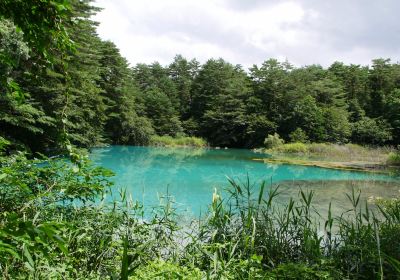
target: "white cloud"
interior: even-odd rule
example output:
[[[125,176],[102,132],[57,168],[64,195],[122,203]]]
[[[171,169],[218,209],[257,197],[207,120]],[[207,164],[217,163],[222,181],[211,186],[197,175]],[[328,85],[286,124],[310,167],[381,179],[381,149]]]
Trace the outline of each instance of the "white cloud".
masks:
[[[198,59],[202,62],[212,57],[217,58],[221,57],[234,64],[241,64],[247,67],[253,64],[259,64],[270,57],[286,59],[297,65],[316,63],[327,65],[336,60],[347,62],[366,64],[373,58],[393,55],[394,60],[398,59],[398,47],[393,47],[391,43],[384,41],[391,36],[369,34],[375,31],[370,29],[368,23],[369,13],[380,16],[380,11],[376,5],[368,9],[368,1],[355,1],[348,5],[332,0],[319,2],[314,0],[288,1],[275,0],[271,1],[205,0],[98,0],[94,4],[105,9],[94,17],[99,22],[98,33],[104,39],[113,41],[120,49],[122,54],[132,64],[158,61],[163,64],[169,64],[177,53],[186,57]],[[388,20],[371,20],[380,27],[387,26],[392,33],[399,31],[392,18],[386,15],[397,12],[386,7],[382,11]],[[396,1],[384,0],[389,4],[395,5]]]

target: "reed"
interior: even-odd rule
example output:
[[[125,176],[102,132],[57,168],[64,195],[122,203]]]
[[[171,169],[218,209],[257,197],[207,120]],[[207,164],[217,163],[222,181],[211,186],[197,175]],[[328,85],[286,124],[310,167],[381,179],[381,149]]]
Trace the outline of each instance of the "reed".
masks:
[[[176,210],[173,198],[166,194],[161,204],[149,213],[123,190],[119,192],[112,204],[105,201],[89,202],[102,194],[107,194],[111,185],[107,178],[110,174],[105,171],[83,163],[78,169],[70,165],[49,160],[43,165],[19,156],[0,166],[0,210],[0,274],[5,279],[241,279],[398,279],[400,268],[400,200],[377,201],[377,208],[361,202],[360,192],[353,190],[346,196],[352,206],[336,216],[329,210],[324,217],[313,207],[314,191],[300,189],[298,195],[282,203],[280,199],[280,189],[265,182],[260,185],[252,183],[250,179],[240,182],[227,178],[230,185],[225,198],[216,190],[208,212],[198,219],[183,223],[182,218]]]
[[[150,141],[150,145],[156,146],[177,147],[207,147],[208,145],[206,141],[204,139],[196,137],[190,137],[182,136],[174,137],[166,135],[167,136],[153,136]]]
[[[268,153],[279,156],[285,155],[301,157],[307,159],[306,158],[330,161],[350,162],[355,161],[379,163],[385,163],[389,155],[393,155],[394,148],[388,147],[374,147],[362,146],[354,144],[343,144],[321,143],[286,143],[265,151]]]

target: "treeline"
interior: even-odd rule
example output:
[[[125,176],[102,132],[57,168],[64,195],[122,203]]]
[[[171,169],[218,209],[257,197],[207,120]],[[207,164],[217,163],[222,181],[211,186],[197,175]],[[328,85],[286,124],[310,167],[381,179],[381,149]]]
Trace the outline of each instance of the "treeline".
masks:
[[[60,151],[66,140],[78,146],[88,147],[104,143],[146,145],[154,135],[197,136],[204,138],[213,146],[245,147],[262,146],[266,135],[277,133],[287,141],[299,141],[344,143],[348,142],[377,145],[400,145],[400,64],[386,59],[373,60],[371,66],[349,65],[336,62],[326,69],[318,65],[313,65],[297,68],[289,63],[270,59],[245,71],[240,65],[233,65],[221,59],[211,59],[202,64],[195,60],[188,60],[178,54],[170,65],[163,66],[156,62],[152,64],[138,64],[131,68],[112,42],[101,40],[96,33],[96,23],[90,17],[98,11],[88,0],[81,1],[73,0],[62,16],[63,20],[50,38],[31,38],[32,33],[26,33],[17,19],[19,15],[16,11],[24,6],[24,1],[15,1],[14,16],[4,16],[11,10],[0,6],[0,64],[0,136],[36,151],[49,153]],[[65,38],[73,40],[71,44],[63,42]]]

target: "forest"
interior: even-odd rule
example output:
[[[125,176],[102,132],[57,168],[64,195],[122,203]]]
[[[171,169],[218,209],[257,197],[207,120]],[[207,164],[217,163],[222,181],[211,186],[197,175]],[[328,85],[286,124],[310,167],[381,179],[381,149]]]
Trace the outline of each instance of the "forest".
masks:
[[[183,231],[170,201],[154,210],[152,219],[146,219],[140,205],[130,200],[122,190],[119,199],[111,205],[93,203],[110,189],[112,171],[91,165],[84,153],[79,150],[105,145],[149,145],[154,137],[200,137],[213,147],[255,148],[262,147],[267,136],[277,134],[287,142],[348,143],[375,146],[400,146],[400,64],[385,58],[372,59],[371,65],[358,65],[336,62],[326,68],[319,65],[297,66],[268,57],[262,64],[247,69],[224,60],[211,58],[203,64],[194,59],[177,55],[168,66],[159,63],[130,65],[113,42],[102,40],[96,33],[97,23],[91,17],[100,10],[89,0],[0,0],[0,275],[5,279],[370,279],[400,279],[400,246],[398,236],[400,228],[400,205],[397,200],[378,202],[378,214],[361,203],[355,191],[348,196],[353,206],[350,218],[328,216],[324,228],[325,236],[321,237],[320,224],[313,221],[312,192],[299,192],[299,197],[283,207],[274,203],[279,190],[271,188],[267,191],[264,184],[255,191],[255,201],[250,195],[253,191],[249,182],[244,187],[230,179],[231,195],[226,201],[216,192],[213,196],[209,214],[204,221],[192,221],[195,231],[182,237]],[[66,162],[52,158],[63,154],[70,161]],[[180,248],[178,238],[183,238],[185,246]],[[72,201],[79,202],[79,207],[72,205]]]
[[[212,146],[252,148],[262,146],[267,135],[277,133],[287,141],[298,138],[312,142],[353,143],[373,145],[400,145],[400,65],[387,59],[374,59],[370,66],[348,65],[337,61],[327,68],[316,65],[295,67],[289,63],[270,59],[247,70],[220,59],[210,59],[203,64],[193,59],[189,60],[178,54],[169,65],[163,66],[158,63],[130,65],[112,42],[101,40],[96,33],[96,24],[90,17],[99,10],[86,1],[79,1],[68,12],[60,11],[63,17],[63,24],[54,27],[28,23],[30,19],[21,17],[21,13],[29,6],[21,2],[22,8],[11,14],[4,4],[2,14],[12,16],[3,18],[0,24],[1,40],[1,78],[0,135],[17,146],[24,147],[33,152],[56,154],[63,150],[64,139],[79,147],[89,147],[105,144],[147,145],[153,135],[179,136],[184,135],[202,137]]]

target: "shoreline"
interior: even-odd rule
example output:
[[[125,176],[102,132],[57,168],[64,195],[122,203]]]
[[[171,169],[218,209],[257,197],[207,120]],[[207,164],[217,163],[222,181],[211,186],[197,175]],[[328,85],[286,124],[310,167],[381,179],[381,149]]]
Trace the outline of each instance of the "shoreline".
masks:
[[[394,166],[389,166],[385,164],[380,163],[366,162],[359,161],[341,162],[337,162],[310,160],[302,159],[284,158],[272,157],[270,158],[254,158],[253,160],[257,161],[261,161],[265,163],[276,164],[286,164],[293,165],[310,166],[331,169],[353,171],[364,172],[379,173],[386,174],[391,172],[391,169],[400,170]]]

